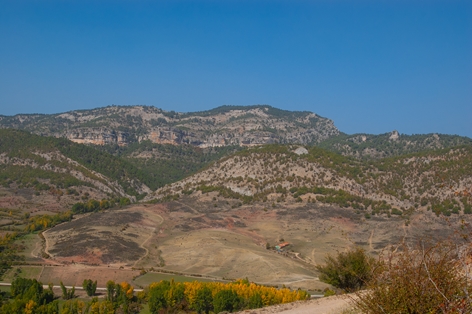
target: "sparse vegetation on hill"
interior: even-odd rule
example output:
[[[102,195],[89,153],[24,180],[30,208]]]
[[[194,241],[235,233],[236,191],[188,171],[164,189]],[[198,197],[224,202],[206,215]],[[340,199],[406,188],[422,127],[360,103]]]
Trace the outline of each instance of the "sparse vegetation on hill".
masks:
[[[210,167],[188,178],[158,190],[154,197],[164,200],[199,192],[204,193],[217,191],[220,198],[240,199],[243,203],[260,202],[316,202],[335,205],[362,211],[368,216],[380,214],[408,216],[419,207],[433,211],[438,215],[467,214],[471,213],[472,177],[472,146],[461,146],[454,148],[413,154],[371,161],[360,161],[314,147],[299,155],[295,153],[296,146],[267,145],[242,151],[220,160]]]
[[[125,145],[146,140],[161,144],[188,144],[202,148],[217,146],[267,144],[272,143],[317,143],[339,133],[332,121],[310,112],[295,112],[282,110],[266,105],[254,106],[225,106],[202,112],[185,113],[169,112],[151,106],[111,106],[89,110],[72,111],[67,113],[48,115],[18,115],[11,117],[0,116],[0,127],[22,129],[38,134],[60,137],[65,137],[77,142],[100,145],[109,144]]]
[[[23,257],[18,254],[22,249],[22,246],[14,241],[19,237],[19,233],[13,232],[15,233],[7,233],[3,235],[0,235],[0,280],[5,272],[9,269],[13,263],[23,260]]]
[[[406,135],[394,131],[389,133],[377,135],[369,134],[352,134],[354,135],[341,134],[328,139],[318,144],[319,147],[335,152],[342,155],[365,159],[376,159],[388,157],[399,156],[429,150],[441,149],[463,145],[472,145],[472,140],[469,138],[455,135],[437,134],[428,134]]]

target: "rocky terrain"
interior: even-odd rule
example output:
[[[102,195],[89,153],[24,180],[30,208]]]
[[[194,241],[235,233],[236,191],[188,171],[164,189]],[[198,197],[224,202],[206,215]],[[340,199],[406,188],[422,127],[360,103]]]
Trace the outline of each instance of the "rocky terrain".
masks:
[[[381,158],[429,150],[472,144],[472,139],[455,135],[433,134],[406,135],[396,131],[378,135],[368,134],[356,134],[350,135],[343,133],[336,128],[332,120],[320,116],[313,112],[281,110],[267,105],[255,105],[253,106],[223,106],[206,111],[181,113],[163,110],[152,106],[111,106],[87,110],[79,110],[54,114],[20,114],[13,116],[0,116],[0,128],[11,128],[25,130],[39,135],[66,138],[76,143],[96,145],[106,147],[127,147],[133,144],[148,142],[161,145],[188,146],[197,148],[238,147],[248,147],[273,143],[290,144],[315,145],[343,155],[358,158]]]
[[[225,106],[202,112],[186,113],[169,112],[154,107],[142,106],[112,106],[90,110],[73,111],[60,114],[47,115],[23,114],[10,117],[0,116],[0,126],[4,128],[16,128],[26,130],[41,135],[60,137],[66,138],[77,143],[86,143],[98,145],[113,144],[124,146],[130,143],[148,140],[154,143],[179,145],[184,144],[189,144],[203,148],[208,147],[234,145],[248,146],[275,143],[317,143],[328,138],[339,134],[339,130],[334,126],[333,121],[310,112],[296,112],[280,110],[266,105],[259,105],[246,107]]]

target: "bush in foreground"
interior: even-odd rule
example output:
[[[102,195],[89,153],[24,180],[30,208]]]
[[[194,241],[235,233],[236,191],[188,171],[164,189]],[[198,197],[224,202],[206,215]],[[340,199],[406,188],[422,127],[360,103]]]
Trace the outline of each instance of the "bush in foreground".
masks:
[[[337,256],[329,255],[325,258],[325,265],[318,265],[317,269],[320,273],[320,280],[332,285],[347,292],[351,292],[356,291],[365,287],[367,283],[373,277],[373,272],[377,269],[378,263],[373,257],[369,257],[362,248],[357,247],[357,248],[345,252],[341,252],[336,255]]]
[[[372,278],[368,285],[368,291],[357,293],[357,298],[353,300],[356,309],[363,313],[369,314],[392,313],[472,313],[471,286],[471,273],[466,262],[470,255],[470,246],[459,246],[453,242],[428,243],[421,241],[413,249],[405,245],[401,246],[399,252],[390,253],[383,263],[381,272]]]

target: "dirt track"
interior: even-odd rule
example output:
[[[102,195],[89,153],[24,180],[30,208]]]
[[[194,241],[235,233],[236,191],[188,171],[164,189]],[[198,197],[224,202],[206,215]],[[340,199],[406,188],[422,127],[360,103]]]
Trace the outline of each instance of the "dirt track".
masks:
[[[344,310],[348,309],[349,307],[350,300],[348,296],[333,296],[329,297],[311,300],[278,305],[268,307],[260,309],[243,311],[238,313],[257,314],[268,314],[272,313],[295,314],[340,314]]]

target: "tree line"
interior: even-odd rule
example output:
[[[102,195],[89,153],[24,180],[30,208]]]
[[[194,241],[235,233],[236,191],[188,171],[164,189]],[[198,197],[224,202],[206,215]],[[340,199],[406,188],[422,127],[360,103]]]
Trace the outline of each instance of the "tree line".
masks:
[[[12,283],[9,295],[0,302],[0,313],[23,314],[35,313],[40,314],[51,314],[55,313],[70,314],[104,314],[113,313],[138,314],[147,303],[150,313],[174,313],[178,311],[188,313],[219,313],[224,311],[231,312],[308,299],[310,294],[303,290],[292,290],[285,288],[280,289],[255,284],[243,279],[230,283],[212,282],[188,282],[162,281],[151,284],[142,291],[135,294],[134,288],[128,282],[116,283],[111,280],[107,282],[105,299],[100,300],[94,296],[97,282],[86,278],[83,283],[83,288],[92,299],[87,302],[75,298],[75,287],[68,289],[61,283],[62,298],[66,302],[59,302],[58,296],[54,295],[51,283],[45,290],[42,283],[34,279],[17,278]]]

